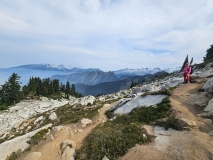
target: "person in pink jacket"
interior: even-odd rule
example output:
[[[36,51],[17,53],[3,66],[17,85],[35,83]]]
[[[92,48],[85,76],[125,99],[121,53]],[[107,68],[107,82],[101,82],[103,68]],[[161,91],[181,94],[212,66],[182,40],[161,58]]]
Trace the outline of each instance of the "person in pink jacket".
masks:
[[[184,77],[184,83],[190,83],[190,77],[191,67],[187,64],[189,63],[186,63],[184,69],[183,68],[183,73],[182,73]]]

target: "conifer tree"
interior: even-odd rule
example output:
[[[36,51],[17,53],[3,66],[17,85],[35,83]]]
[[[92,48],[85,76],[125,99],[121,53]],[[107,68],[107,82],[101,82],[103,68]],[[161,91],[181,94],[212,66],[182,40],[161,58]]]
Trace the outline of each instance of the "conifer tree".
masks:
[[[70,91],[70,83],[67,81],[65,89],[65,98],[69,99]]]
[[[14,73],[9,77],[7,82],[1,86],[1,90],[0,95],[1,103],[8,105],[8,106],[19,102],[20,101],[22,97],[21,96],[20,88],[21,89],[20,83],[21,84],[19,81],[20,79],[20,76],[17,75],[19,74]]]
[[[184,68],[186,63],[188,63],[188,54],[187,57],[186,57],[181,69],[180,72],[183,71]]]
[[[192,66],[193,62],[193,57],[192,57],[190,62],[190,66]]]
[[[206,56],[202,58],[205,58],[203,60],[204,62],[208,60],[213,59],[213,44],[209,46],[211,47],[210,48],[206,50]]]
[[[70,94],[73,96],[76,96],[75,85],[73,83],[72,85]]]

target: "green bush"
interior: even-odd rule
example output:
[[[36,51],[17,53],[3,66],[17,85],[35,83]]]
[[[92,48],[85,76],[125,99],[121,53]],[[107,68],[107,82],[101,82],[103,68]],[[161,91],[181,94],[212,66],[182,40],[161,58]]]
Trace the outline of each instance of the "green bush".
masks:
[[[171,92],[169,92],[175,88],[176,87],[171,87],[170,89],[162,90],[155,92],[146,92],[146,93],[142,95],[144,97],[148,95],[157,95],[161,94],[164,95],[171,96]]]
[[[7,110],[8,108],[9,107],[5,104],[1,104],[0,106],[0,110]]]
[[[140,144],[151,141],[151,137],[149,135],[147,138],[143,138],[143,134],[141,129],[139,125],[133,124],[120,124],[114,125],[114,123],[110,122],[106,122],[106,123],[95,128],[88,136],[85,140],[84,143],[83,147],[82,147],[78,150],[77,151],[76,159],[86,159],[88,160],[101,159],[106,155],[110,160],[114,160],[119,158],[121,156],[125,155],[125,154],[128,150],[130,148],[134,147],[136,143]]]
[[[82,108],[84,107],[73,108],[68,105],[65,105],[61,107],[56,110],[57,118],[58,116],[59,121],[57,125],[64,124],[76,123],[77,122],[83,118],[92,118],[97,114],[97,110],[102,107],[102,105],[92,108]]]
[[[41,141],[41,140],[45,140],[46,138],[46,136],[45,136],[48,131],[48,129],[45,129],[41,130],[38,132],[33,136],[31,138],[29,141],[26,142],[32,146],[33,145],[39,144],[37,143]]]
[[[107,110],[105,113],[105,115],[106,115],[108,119],[110,119],[114,117],[114,113],[113,112],[115,111],[111,111]]]
[[[171,116],[167,118],[166,121],[159,121],[155,124],[161,126],[165,128],[167,131],[170,127],[171,128],[178,130],[182,130],[183,126],[180,124],[178,119],[173,116]]]
[[[12,152],[10,156],[7,156],[6,160],[16,160],[20,157],[21,151],[21,150],[16,151],[18,152]]]

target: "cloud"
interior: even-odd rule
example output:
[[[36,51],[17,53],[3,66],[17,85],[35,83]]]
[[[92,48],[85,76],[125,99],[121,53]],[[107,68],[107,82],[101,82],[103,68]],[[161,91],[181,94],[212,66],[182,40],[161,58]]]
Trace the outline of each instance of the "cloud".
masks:
[[[153,68],[158,67],[163,68],[181,66],[187,54],[194,58],[194,62],[201,62],[207,48],[212,44],[213,24],[213,4],[212,0],[200,0],[195,3],[191,0],[170,1],[170,0],[161,1],[149,0],[124,0],[64,0],[62,3],[56,0],[38,1],[32,1],[18,0],[10,1],[2,0],[0,6],[0,49],[0,55],[9,55],[8,57],[15,57],[10,55],[17,55],[22,60],[18,61],[10,58],[0,63],[0,67],[8,67],[30,62],[37,63],[51,63],[68,65],[86,68],[89,67],[100,68],[104,70],[114,70],[124,68],[138,68],[149,67]],[[34,57],[33,61],[30,57]]]

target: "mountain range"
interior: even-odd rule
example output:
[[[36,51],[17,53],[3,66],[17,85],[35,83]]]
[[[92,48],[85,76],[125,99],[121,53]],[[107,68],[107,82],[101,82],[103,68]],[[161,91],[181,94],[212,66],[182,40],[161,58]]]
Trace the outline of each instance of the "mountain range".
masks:
[[[154,74],[161,74],[167,72],[171,72],[178,69],[165,69],[161,70],[160,68],[149,69],[151,68],[133,69],[128,69],[128,68],[115,71],[104,72],[97,68],[96,69],[92,68],[88,68],[86,69],[80,68],[61,65],[41,64],[28,64],[14,67],[6,68],[0,68],[0,84],[3,84],[12,73],[17,73],[21,78],[20,80],[23,86],[28,83],[30,77],[35,77],[46,78],[48,77],[52,79],[59,79],[64,85],[68,81],[76,86],[76,90],[84,95],[96,95],[101,93],[106,94],[115,92],[122,89],[127,89],[130,85],[132,81],[139,83],[143,80],[148,80],[153,78]]]

